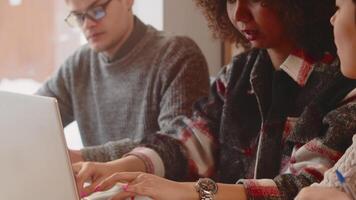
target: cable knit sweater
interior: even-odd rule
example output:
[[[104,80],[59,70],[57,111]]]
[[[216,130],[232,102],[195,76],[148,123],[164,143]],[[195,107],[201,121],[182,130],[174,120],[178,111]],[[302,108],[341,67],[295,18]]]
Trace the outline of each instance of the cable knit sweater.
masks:
[[[336,187],[340,189],[342,189],[342,188],[337,178],[335,172],[337,168],[346,178],[346,180],[351,187],[352,191],[356,191],[356,135],[354,135],[353,140],[353,145],[349,147],[345,153],[335,165],[324,174],[324,179],[320,184],[316,184],[316,186],[321,186]],[[353,122],[356,123],[356,116],[352,116],[354,117]]]

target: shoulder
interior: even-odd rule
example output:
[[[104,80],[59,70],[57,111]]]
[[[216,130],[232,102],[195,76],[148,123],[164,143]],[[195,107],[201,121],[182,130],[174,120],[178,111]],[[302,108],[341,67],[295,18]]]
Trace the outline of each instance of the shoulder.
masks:
[[[323,136],[322,141],[325,145],[333,148],[343,153],[351,144],[351,139],[356,132],[356,102],[350,102],[339,106],[327,113],[323,119],[324,127],[328,129]]]
[[[82,62],[86,61],[89,62],[89,60],[97,58],[96,59],[100,58],[99,57],[99,53],[92,49],[89,44],[84,44],[75,51],[74,52],[69,58],[70,59],[77,62]]]
[[[77,71],[86,70],[87,70],[89,64],[95,60],[99,60],[99,54],[93,50],[92,50],[88,44],[85,44],[76,50],[66,59],[62,65],[61,64],[60,70],[64,70],[64,71],[73,73]]]
[[[319,105],[323,113],[328,113],[328,112],[339,108],[346,104],[354,98],[353,90],[355,90],[356,86],[356,80],[348,79],[341,73],[340,68],[339,60],[336,58],[330,62],[318,62],[315,66],[313,71],[308,81],[308,83],[304,90],[315,93],[315,98],[313,102]]]
[[[354,130],[351,132],[356,133],[356,101],[354,100],[343,104],[330,111],[325,117],[325,120],[330,122],[331,121],[335,124],[342,125],[343,127],[347,127],[347,129]]]
[[[338,58],[334,57],[327,61],[323,60],[315,63],[314,66],[313,71],[308,81],[317,85],[319,84],[317,83],[323,83],[324,86],[327,86],[334,83],[334,82],[338,82],[342,79],[344,79],[344,77],[341,72],[340,67],[340,62]]]
[[[161,73],[177,73],[177,71],[185,71],[187,70],[191,72],[194,71],[196,72],[207,73],[208,69],[206,60],[201,50],[198,46],[194,40],[189,37],[176,35],[161,31],[156,31],[155,35],[152,39],[147,46],[151,49],[155,49],[155,51],[152,55],[154,65],[158,68]]]
[[[327,122],[327,124],[345,128],[348,130],[356,132],[356,123],[354,123],[356,120],[356,80],[349,79],[342,75],[341,71],[340,71],[338,62],[333,62],[332,64],[326,65],[318,69],[319,77],[318,79],[320,87],[320,93],[315,97],[314,101],[318,106],[321,112],[325,113],[324,122]]]
[[[66,84],[66,87],[69,88],[71,84],[74,84],[73,80],[84,79],[82,78],[87,77],[84,73],[89,70],[87,66],[90,61],[90,54],[93,54],[93,52],[88,45],[83,45],[83,46],[74,51],[62,64],[61,66],[57,68],[55,72],[48,81],[48,83],[54,88],[54,84],[58,86],[62,84]],[[79,83],[83,83],[81,82],[76,82]]]
[[[93,52],[88,45],[84,45],[74,51],[56,70],[46,82],[40,92],[45,93],[55,93],[59,94],[64,95],[64,87],[68,92],[70,87],[74,84],[73,80],[80,79],[87,76],[83,76],[82,69],[85,69],[83,62],[89,62],[88,56]],[[82,83],[84,82],[78,81],[75,83]]]
[[[197,53],[202,54],[200,49],[194,40],[187,36],[176,35],[168,32],[162,31],[158,31],[152,27],[148,25],[147,33],[150,42],[148,44],[155,47],[155,49],[159,50],[160,53],[167,53],[165,54],[174,53]]]
[[[93,55],[98,54],[92,50],[88,44],[85,44],[77,49],[65,60],[64,65],[69,65],[68,68],[69,66],[73,67],[83,62],[88,61],[89,61],[92,56],[93,58]]]
[[[188,49],[196,51],[200,51],[200,49],[194,40],[189,37],[185,36],[179,36],[171,35],[167,34],[166,46],[177,47],[179,47],[186,50]]]

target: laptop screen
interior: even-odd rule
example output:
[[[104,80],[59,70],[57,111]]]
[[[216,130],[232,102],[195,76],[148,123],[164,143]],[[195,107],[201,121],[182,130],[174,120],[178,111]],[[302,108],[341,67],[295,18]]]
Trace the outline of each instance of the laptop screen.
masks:
[[[0,183],[0,189],[1,199],[21,200],[25,199],[48,200],[79,200],[68,154],[57,104],[56,100],[52,98],[18,94],[6,92],[0,92],[0,156],[2,172],[7,172],[2,174],[2,180]]]

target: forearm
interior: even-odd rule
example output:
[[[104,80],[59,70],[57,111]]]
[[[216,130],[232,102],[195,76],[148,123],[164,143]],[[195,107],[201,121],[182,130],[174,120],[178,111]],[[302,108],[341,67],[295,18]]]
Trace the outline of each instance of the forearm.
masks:
[[[246,192],[244,188],[241,184],[218,184],[218,192],[215,197],[215,200],[233,200],[231,199],[238,200],[247,200]]]

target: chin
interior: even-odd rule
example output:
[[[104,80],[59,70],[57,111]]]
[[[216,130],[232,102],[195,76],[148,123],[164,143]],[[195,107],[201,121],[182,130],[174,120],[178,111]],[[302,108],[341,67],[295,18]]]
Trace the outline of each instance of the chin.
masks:
[[[352,48],[343,49],[339,48],[337,53],[338,53],[340,60],[341,71],[343,74],[345,76],[352,79],[356,79],[356,64],[354,58],[354,51],[352,51]]]
[[[92,49],[97,52],[101,52],[105,50],[105,49],[102,45],[93,43],[90,43],[90,45],[91,49]]]
[[[253,48],[264,49],[265,47],[265,46],[251,42],[250,43],[251,48]]]
[[[257,41],[251,41],[249,42],[252,48],[266,49],[269,48],[269,45],[266,45],[265,43],[255,40]]]
[[[356,79],[356,66],[352,66],[352,64],[350,65],[349,63],[349,65],[346,63],[341,63],[341,71],[344,76],[351,79]],[[345,67],[342,66],[347,66]]]

